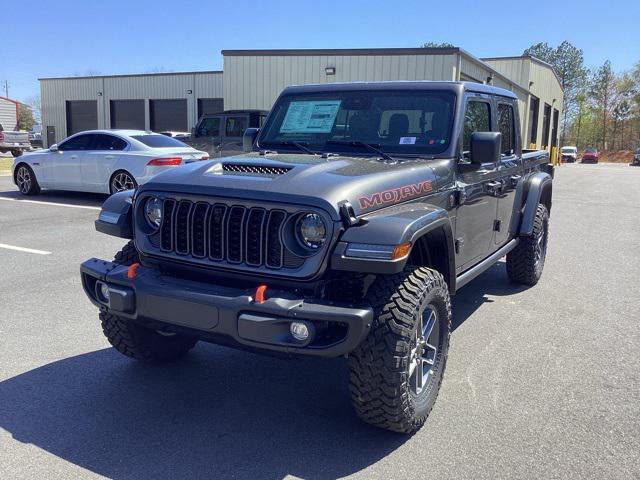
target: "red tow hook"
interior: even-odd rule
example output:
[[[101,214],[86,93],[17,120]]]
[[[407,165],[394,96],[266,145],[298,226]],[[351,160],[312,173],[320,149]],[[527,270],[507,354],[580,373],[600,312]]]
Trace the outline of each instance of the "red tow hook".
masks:
[[[131,279],[135,278],[137,269],[139,266],[139,262],[138,264],[137,262],[130,265],[127,270],[127,278],[130,279]]]
[[[266,285],[260,285],[256,288],[255,297],[255,302],[259,304],[263,303],[265,300],[265,295],[267,287]]]

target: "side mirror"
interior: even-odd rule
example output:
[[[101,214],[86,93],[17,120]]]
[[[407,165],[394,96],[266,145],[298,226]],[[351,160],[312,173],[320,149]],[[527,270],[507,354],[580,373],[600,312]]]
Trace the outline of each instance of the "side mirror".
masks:
[[[497,132],[474,132],[471,136],[471,143],[470,147],[471,163],[477,165],[485,163],[495,163],[500,160],[501,140],[501,133]]]
[[[257,137],[260,128],[248,128],[244,131],[243,138],[243,152],[247,153],[252,151],[254,142]]]
[[[50,146],[49,149],[52,152],[57,152],[58,150],[58,145],[56,144],[54,144]]]

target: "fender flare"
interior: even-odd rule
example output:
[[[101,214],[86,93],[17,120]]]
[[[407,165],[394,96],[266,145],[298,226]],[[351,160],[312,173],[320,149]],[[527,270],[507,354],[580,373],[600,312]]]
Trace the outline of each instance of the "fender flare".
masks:
[[[97,231],[116,237],[128,239],[133,239],[133,223],[132,208],[133,204],[134,190],[128,190],[113,194],[103,203],[101,211],[98,218],[95,222],[95,227]]]
[[[550,213],[551,207],[552,177],[548,173],[542,172],[537,172],[526,179],[526,184],[522,190],[521,197],[526,196],[526,200],[521,210],[518,211],[519,222],[519,226],[515,231],[516,234],[522,236],[528,236],[532,234],[535,217],[538,204],[545,198],[543,196],[548,195],[548,203],[547,207]],[[521,203],[516,201],[513,205],[518,205]]]
[[[365,218],[361,225],[351,227],[345,231],[336,246],[331,259],[331,268],[337,270],[379,274],[391,274],[400,272],[405,266],[410,255],[397,260],[370,259],[351,257],[346,257],[346,250],[349,243],[372,244],[372,238],[376,245],[399,245],[410,241],[412,251],[418,241],[425,236],[438,229],[442,229],[448,255],[448,281],[450,289],[455,292],[455,250],[452,225],[447,211],[442,208],[431,205],[413,203],[378,212],[371,216]]]

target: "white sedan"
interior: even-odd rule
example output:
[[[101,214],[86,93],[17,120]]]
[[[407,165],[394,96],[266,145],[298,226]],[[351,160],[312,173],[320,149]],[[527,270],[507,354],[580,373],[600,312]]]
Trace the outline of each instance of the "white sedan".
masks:
[[[25,154],[15,159],[13,166],[13,180],[23,195],[35,195],[43,188],[112,194],[119,191],[135,188],[163,170],[187,163],[209,159],[207,152],[199,151],[176,139],[148,131],[132,130],[95,130],[78,133],[47,149]]]

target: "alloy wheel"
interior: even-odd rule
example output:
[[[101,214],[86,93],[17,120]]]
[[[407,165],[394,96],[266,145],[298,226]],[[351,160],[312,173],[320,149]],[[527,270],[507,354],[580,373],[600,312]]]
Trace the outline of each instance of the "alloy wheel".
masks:
[[[32,183],[31,175],[27,167],[22,166],[18,170],[16,176],[16,182],[19,189],[21,193],[26,194],[30,191]]]
[[[129,174],[125,172],[120,172],[114,176],[111,183],[111,189],[112,193],[115,193],[127,190],[135,189],[135,182]]]
[[[437,348],[439,337],[438,315],[434,307],[428,305],[418,320],[418,324],[416,329],[415,338],[410,354],[409,374],[412,393],[419,395],[424,389],[431,377],[437,354]]]

